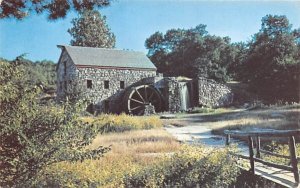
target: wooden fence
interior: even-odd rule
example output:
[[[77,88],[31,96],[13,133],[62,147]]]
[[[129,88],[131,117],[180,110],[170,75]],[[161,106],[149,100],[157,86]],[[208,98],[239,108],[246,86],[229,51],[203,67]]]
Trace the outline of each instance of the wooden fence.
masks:
[[[298,163],[300,160],[300,158],[297,158],[295,141],[295,137],[300,137],[300,129],[294,130],[273,130],[267,129],[269,130],[249,131],[227,130],[224,131],[226,138],[226,145],[229,145],[231,136],[248,137],[249,156],[241,155],[236,153],[235,155],[241,158],[250,160],[250,166],[251,166],[250,170],[254,175],[255,171],[255,162],[258,162],[268,166],[292,172],[294,174],[295,182],[299,185],[299,174]],[[275,153],[261,149],[261,145],[260,138],[263,137],[284,137],[288,138],[290,156],[287,156]],[[290,160],[290,166],[275,163],[263,160],[261,157],[261,153]],[[254,157],[254,143],[253,139],[255,139],[256,145],[256,154]]]

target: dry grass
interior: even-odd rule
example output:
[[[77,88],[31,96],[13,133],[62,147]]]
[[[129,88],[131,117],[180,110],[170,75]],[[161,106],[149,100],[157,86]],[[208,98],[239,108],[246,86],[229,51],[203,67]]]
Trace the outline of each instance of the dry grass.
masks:
[[[178,149],[180,144],[168,133],[162,129],[153,129],[149,130],[140,130],[132,131],[121,133],[111,133],[97,136],[90,147],[92,148],[96,148],[101,145],[103,146],[107,146],[111,145],[112,151],[107,155],[111,155],[129,153],[135,155],[142,153],[161,153],[172,152],[177,149]]]
[[[110,133],[97,136],[93,142],[89,147],[92,148],[96,148],[99,146],[111,146],[111,151],[109,152],[103,157],[98,160],[85,160],[82,162],[62,162],[51,165],[46,170],[46,174],[41,177],[42,182],[44,177],[46,182],[47,181],[55,182],[61,176],[66,177],[66,174],[71,174],[71,177],[67,177],[67,182],[60,182],[59,185],[66,185],[69,187],[86,187],[94,182],[98,184],[91,187],[123,187],[123,179],[125,175],[132,174],[149,165],[155,164],[162,160],[163,155],[175,152],[180,149],[180,144],[168,133],[162,129],[152,129],[150,130],[137,130],[120,133]],[[56,174],[54,176],[49,177],[49,174]],[[80,182],[80,184],[74,184],[74,182]]]
[[[118,115],[114,114],[102,114],[96,117],[82,117],[81,119],[82,121],[87,123],[91,123],[98,127],[98,128],[104,132],[122,132],[132,130],[150,129],[157,128],[161,128],[162,126],[162,122],[159,117],[159,116],[152,115],[154,116],[134,116],[128,115],[123,113],[123,114]]]
[[[234,129],[240,130],[263,129],[300,129],[300,105],[287,105],[289,106],[272,107],[250,111],[246,111],[238,113],[233,113],[223,117],[223,120],[214,122],[210,122],[213,129],[213,133],[218,134],[222,134],[225,129],[229,129],[233,130]]]

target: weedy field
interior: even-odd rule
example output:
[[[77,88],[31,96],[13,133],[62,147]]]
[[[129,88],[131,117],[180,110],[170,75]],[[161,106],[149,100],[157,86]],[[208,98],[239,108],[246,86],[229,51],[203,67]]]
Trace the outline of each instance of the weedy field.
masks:
[[[83,120],[90,123],[97,122],[95,125],[101,128],[106,127],[105,131],[97,136],[88,148],[97,148],[97,146],[110,146],[111,150],[98,160],[86,160],[79,162],[62,162],[53,164],[44,169],[40,174],[35,182],[35,186],[52,187],[58,187],[62,186],[67,187],[163,187],[168,185],[173,186],[182,186],[186,185],[193,186],[199,185],[214,186],[227,186],[233,183],[238,173],[238,169],[233,165],[235,161],[228,157],[228,153],[227,149],[215,150],[198,147],[182,145],[177,141],[162,128],[162,122],[157,116],[147,117],[134,117],[123,114],[121,115],[104,115],[96,118],[92,117],[85,117]]]
[[[244,111],[233,109],[213,109],[203,110],[202,113],[190,114],[177,114],[178,119],[170,120],[162,120],[157,116],[137,117],[124,114],[118,115],[101,115],[97,117],[81,117],[83,122],[93,124],[99,129],[99,134],[88,147],[91,149],[101,146],[110,146],[111,150],[98,160],[86,160],[79,162],[65,162],[55,163],[42,170],[37,179],[34,186],[55,187],[147,187],[186,186],[193,187],[197,186],[216,187],[226,187],[234,185],[237,181],[239,171],[235,164],[235,161],[229,155],[228,149],[209,149],[202,146],[189,146],[181,144],[162,128],[165,123],[177,124],[179,126],[185,126],[191,123],[199,124],[199,126],[205,124],[212,127],[214,134],[223,134],[223,130],[228,129],[235,129],[246,130],[256,128],[269,128],[284,129],[299,128],[299,104],[285,106],[272,106],[256,108],[252,108]],[[272,143],[266,146],[280,153],[287,153],[286,146]],[[278,159],[270,158],[270,160],[276,161]],[[278,161],[285,164],[288,161]]]
[[[209,115],[204,118],[208,121],[217,121],[212,128],[214,134],[223,134],[224,129],[235,130],[240,130],[263,129],[277,129],[281,130],[294,129],[300,129],[300,104],[294,104],[292,105],[280,105],[253,107],[248,110],[240,112],[228,112],[218,115]]]
[[[210,108],[195,109],[194,111],[198,112],[201,111],[202,113],[181,114],[177,115],[176,119],[170,119],[164,120],[163,124],[170,124],[177,127],[194,126],[205,127],[212,130],[212,133],[218,135],[224,135],[224,130],[239,130],[246,131],[250,130],[269,129],[285,130],[292,129],[300,129],[300,105],[295,103],[296,104],[280,105],[270,105],[268,106],[260,104],[254,105],[247,109],[222,108],[218,109],[208,109]],[[284,155],[289,156],[289,152],[287,143],[288,139],[271,138],[261,137],[262,147],[267,150]],[[279,158],[263,154],[262,157],[268,160],[281,164],[289,164],[289,160]],[[298,156],[300,153],[300,136],[295,138],[298,144],[296,144]],[[248,141],[248,137],[239,137],[240,140]]]

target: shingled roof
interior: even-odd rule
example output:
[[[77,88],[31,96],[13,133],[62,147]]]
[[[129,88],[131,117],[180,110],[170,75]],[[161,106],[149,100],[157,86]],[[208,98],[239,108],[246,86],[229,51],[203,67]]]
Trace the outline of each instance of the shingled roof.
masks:
[[[91,66],[110,67],[132,68],[153,69],[157,69],[154,65],[150,60],[144,53],[140,52],[121,50],[112,49],[98,48],[87,47],[69,46],[58,45],[58,47],[66,50],[75,65]]]

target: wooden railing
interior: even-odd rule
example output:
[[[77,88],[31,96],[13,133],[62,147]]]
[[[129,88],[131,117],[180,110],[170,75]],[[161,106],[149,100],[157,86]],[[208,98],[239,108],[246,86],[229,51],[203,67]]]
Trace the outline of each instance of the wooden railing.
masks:
[[[299,185],[299,176],[298,161],[300,161],[297,157],[296,152],[295,137],[300,137],[300,129],[294,130],[273,130],[267,129],[269,130],[247,131],[229,130],[225,130],[224,132],[226,136],[226,145],[229,145],[231,136],[248,137],[249,156],[241,155],[236,153],[235,155],[241,158],[250,160],[250,166],[251,166],[250,170],[254,175],[255,171],[255,167],[254,162],[258,162],[268,166],[289,171],[290,171],[294,174],[295,182]],[[260,140],[261,137],[287,137],[288,139],[290,156],[287,156],[271,152],[261,149],[261,145]],[[272,163],[273,162],[266,161],[261,158],[261,153],[262,153],[290,160],[290,166]],[[253,138],[255,139],[256,145],[256,154],[254,157],[254,151]]]

